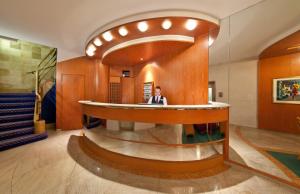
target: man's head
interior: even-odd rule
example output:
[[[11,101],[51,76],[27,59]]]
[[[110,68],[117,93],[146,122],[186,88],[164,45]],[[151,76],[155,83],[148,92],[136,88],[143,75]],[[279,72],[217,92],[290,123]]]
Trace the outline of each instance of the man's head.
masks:
[[[161,94],[161,90],[160,86],[156,86],[155,89],[155,96],[160,96]]]

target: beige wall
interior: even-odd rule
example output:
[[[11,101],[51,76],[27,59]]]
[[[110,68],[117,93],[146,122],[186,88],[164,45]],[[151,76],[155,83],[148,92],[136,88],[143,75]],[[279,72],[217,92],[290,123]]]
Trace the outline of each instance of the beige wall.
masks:
[[[48,54],[51,48],[49,47],[24,41],[20,40],[14,41],[0,38],[0,92],[28,92],[34,90],[34,74],[29,74],[26,72],[34,71],[43,58]]]
[[[250,60],[238,62],[219,65],[213,65],[209,67],[209,81],[216,81],[216,100],[222,102],[227,102],[231,105],[230,112],[230,123],[245,126],[253,127],[257,127],[257,60]],[[223,97],[218,97],[218,92],[223,92]]]

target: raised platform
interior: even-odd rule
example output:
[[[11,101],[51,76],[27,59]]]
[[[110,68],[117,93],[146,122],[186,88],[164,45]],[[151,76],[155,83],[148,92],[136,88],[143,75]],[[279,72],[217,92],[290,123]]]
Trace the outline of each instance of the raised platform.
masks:
[[[86,132],[85,135],[78,138],[80,148],[85,154],[96,162],[121,170],[140,175],[153,177],[173,179],[180,179],[197,178],[215,175],[229,168],[224,163],[223,156],[216,151],[211,145],[196,145],[192,147],[180,147],[167,145],[163,145],[152,140],[150,136],[148,138],[147,143],[142,143],[136,138],[140,137],[130,138],[127,131],[125,134],[119,133],[118,138],[116,134],[113,135],[105,132],[105,129],[99,129],[93,129],[93,132]],[[142,135],[145,141],[147,136]],[[131,141],[130,139],[136,139]],[[127,138],[127,140],[122,138]]]
[[[118,169],[145,176],[176,179],[210,176],[226,170],[228,166],[224,164],[224,160],[228,160],[228,105],[221,103],[213,103],[206,105],[170,105],[166,106],[154,105],[144,105],[114,104],[85,101],[79,101],[82,105],[83,114],[103,119],[111,120],[128,121],[150,123],[159,123],[170,127],[158,127],[137,131],[110,131],[103,128],[95,128],[84,132],[82,137],[79,137],[79,146],[81,150],[93,160]],[[192,124],[204,124],[207,123],[219,123],[220,129],[224,135],[224,138],[218,140],[192,144],[182,144],[182,136],[184,127],[178,128],[178,123],[191,129]]]

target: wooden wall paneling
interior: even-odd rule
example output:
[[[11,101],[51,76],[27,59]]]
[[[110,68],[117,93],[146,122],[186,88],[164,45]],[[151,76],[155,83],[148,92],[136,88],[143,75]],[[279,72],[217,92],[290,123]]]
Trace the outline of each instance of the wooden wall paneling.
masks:
[[[66,92],[62,89],[69,90],[69,88],[74,88],[78,92],[83,92],[83,94],[78,94],[81,99],[79,100],[95,100],[97,94],[95,89],[96,85],[96,77],[95,79],[96,73],[95,71],[96,67],[96,61],[87,57],[80,57],[72,59],[65,61],[59,62],[57,65],[57,71],[56,82],[57,86],[56,95],[56,112],[57,112],[56,116],[57,128],[62,130],[77,129],[82,128],[82,124],[78,122],[74,121],[75,124],[70,127],[64,124],[66,119],[67,120],[70,118],[78,118],[82,116],[81,112],[77,108],[79,107],[71,105],[73,106],[69,107],[74,110],[72,111],[68,109],[64,109],[64,107],[69,106],[64,103],[70,103],[73,98],[74,104],[78,98],[72,95],[76,94]],[[84,85],[82,86],[80,81],[76,81],[73,83],[67,82],[65,83],[69,85],[65,89],[63,83],[63,78],[65,75],[74,76],[81,76],[83,80]],[[76,86],[76,82],[80,82],[78,86]],[[64,78],[67,79],[72,79],[70,78]]]
[[[112,70],[118,70],[117,67],[126,67],[125,65],[121,66],[118,64],[126,64],[128,69],[133,65],[137,65],[156,58],[173,53],[179,52],[184,50],[194,44],[191,42],[169,41],[153,41],[155,42],[151,42],[134,45],[117,50],[107,55],[103,60],[104,64],[109,64],[112,68]],[[122,72],[123,71],[119,71],[118,74],[114,74],[113,76],[121,76]]]
[[[134,104],[134,78],[126,77],[122,77],[121,80],[121,103],[128,104]]]
[[[130,77],[134,77],[133,71],[133,67],[125,64],[121,62],[123,62],[126,61],[121,59],[119,62],[121,63],[117,65],[113,65],[109,63],[106,65],[109,65],[110,69],[109,75],[113,77],[122,77],[122,71],[125,70],[129,70],[130,72]]]
[[[80,100],[85,99],[85,79],[83,75],[73,75],[63,74],[62,77],[62,112],[62,129],[67,130],[78,129],[82,128],[82,112],[80,104],[77,102]],[[78,113],[79,114],[74,114],[74,113]]]
[[[158,84],[162,89],[162,95],[167,97],[169,104],[208,104],[208,33],[197,38],[195,44],[181,52],[173,53],[144,64],[134,66],[135,82],[135,99],[136,103],[143,102],[143,83],[146,82],[154,81],[156,87]]]
[[[95,91],[96,89],[96,101],[103,102],[108,102],[109,94],[109,75],[110,69],[108,65],[104,65],[100,60],[97,60],[95,71],[96,73],[95,82],[96,86]]]
[[[262,59],[259,61],[258,72],[258,127],[260,128],[273,130],[292,133],[300,133],[297,129],[296,117],[300,115],[300,104],[282,104],[274,103],[272,98],[273,94],[272,87],[273,89],[273,79],[278,78],[300,76],[300,53],[291,54],[282,56]]]

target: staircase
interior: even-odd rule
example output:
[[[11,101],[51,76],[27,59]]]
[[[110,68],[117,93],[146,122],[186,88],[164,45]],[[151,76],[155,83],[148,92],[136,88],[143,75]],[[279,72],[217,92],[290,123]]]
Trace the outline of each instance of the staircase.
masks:
[[[35,93],[0,93],[0,151],[1,151],[18,146],[37,141],[47,138],[47,133],[38,134],[34,134],[34,124],[33,120],[34,115],[35,99],[36,96]]]

